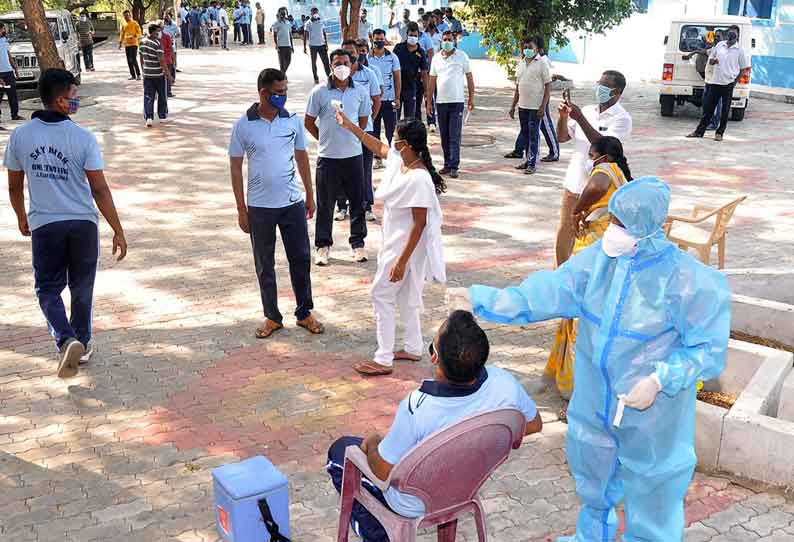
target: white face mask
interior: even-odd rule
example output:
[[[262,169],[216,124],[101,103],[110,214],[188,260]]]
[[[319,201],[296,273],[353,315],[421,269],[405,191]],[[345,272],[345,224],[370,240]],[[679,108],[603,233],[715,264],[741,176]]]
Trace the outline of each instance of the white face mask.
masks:
[[[417,44],[419,40],[419,38],[415,36],[408,36],[406,40],[409,45],[413,45],[412,46]]]
[[[350,75],[352,69],[348,66],[343,65],[339,65],[334,67],[333,71],[334,75],[338,80],[342,81],[346,81]]]
[[[634,237],[624,228],[614,223],[610,223],[602,238],[602,249],[607,256],[613,258],[625,255],[633,255],[636,251],[636,247],[638,240]]]
[[[600,156],[594,160],[588,158],[585,163],[585,169],[588,177],[591,175],[594,168],[602,157],[604,156]]]

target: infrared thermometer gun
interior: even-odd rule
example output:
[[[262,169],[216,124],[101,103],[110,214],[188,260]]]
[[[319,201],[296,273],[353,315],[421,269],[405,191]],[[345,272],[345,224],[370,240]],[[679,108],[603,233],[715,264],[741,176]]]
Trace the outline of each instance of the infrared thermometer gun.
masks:
[[[343,113],[344,111],[344,107],[343,103],[339,100],[331,100],[331,107],[338,113]],[[336,120],[339,125],[341,125],[344,123],[340,120]]]

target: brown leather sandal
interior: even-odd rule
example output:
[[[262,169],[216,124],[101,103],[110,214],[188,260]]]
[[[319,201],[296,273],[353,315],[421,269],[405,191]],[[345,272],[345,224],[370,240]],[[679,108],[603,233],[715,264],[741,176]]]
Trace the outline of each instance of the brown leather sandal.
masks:
[[[393,371],[393,367],[385,366],[373,361],[366,361],[353,366],[354,370],[363,376],[383,376],[391,374]]]
[[[297,321],[297,325],[307,330],[312,334],[320,334],[324,333],[325,329],[322,323],[320,323],[311,313],[306,319]]]
[[[267,319],[263,325],[255,329],[255,335],[257,339],[264,339],[270,337],[274,332],[279,330],[283,328],[283,324]]]
[[[418,362],[422,360],[421,356],[411,354],[403,350],[398,351],[394,352],[394,361],[401,361]]]

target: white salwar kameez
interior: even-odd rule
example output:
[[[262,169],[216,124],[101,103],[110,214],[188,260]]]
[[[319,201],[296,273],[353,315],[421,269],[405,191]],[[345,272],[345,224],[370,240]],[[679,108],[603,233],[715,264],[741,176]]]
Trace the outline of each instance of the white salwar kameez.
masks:
[[[398,306],[404,330],[404,351],[420,357],[424,348],[420,317],[423,309],[422,294],[426,278],[444,283],[446,279],[441,230],[442,216],[440,205],[430,173],[423,169],[412,169],[403,174],[401,170],[402,160],[398,152],[392,148],[388,156],[382,181],[375,194],[376,199],[383,201],[382,246],[378,254],[378,265],[371,292],[372,300],[376,316],[378,348],[373,360],[381,365],[392,366],[396,331],[395,311]],[[414,223],[411,208],[427,208],[427,222],[420,239],[408,263],[403,281],[390,283],[390,274],[408,242]]]

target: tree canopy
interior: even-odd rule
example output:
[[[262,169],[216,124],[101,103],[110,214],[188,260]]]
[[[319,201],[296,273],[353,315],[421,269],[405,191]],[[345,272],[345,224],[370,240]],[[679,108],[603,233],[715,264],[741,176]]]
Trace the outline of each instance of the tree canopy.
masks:
[[[512,68],[512,60],[521,40],[526,36],[543,36],[549,44],[552,40],[560,48],[568,43],[567,33],[573,31],[600,33],[618,24],[631,15],[634,9],[633,0],[468,0],[466,6],[467,19],[476,21],[492,56],[501,64]]]

